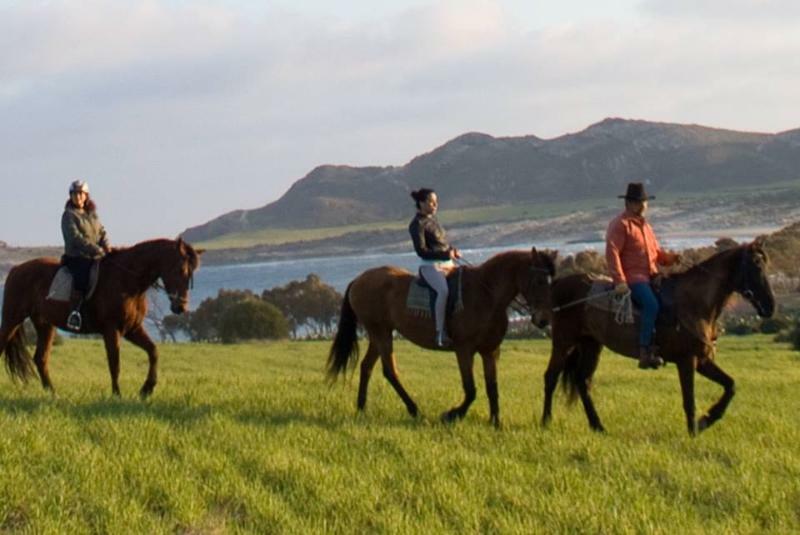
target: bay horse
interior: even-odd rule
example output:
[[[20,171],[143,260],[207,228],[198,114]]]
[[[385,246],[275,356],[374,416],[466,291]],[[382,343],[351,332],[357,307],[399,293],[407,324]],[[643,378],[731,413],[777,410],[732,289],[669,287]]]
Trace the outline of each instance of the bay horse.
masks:
[[[203,250],[196,250],[182,240],[157,239],[140,243],[128,248],[115,249],[101,260],[98,281],[93,295],[82,306],[84,318],[79,334],[100,333],[104,340],[111,380],[113,395],[121,395],[118,383],[120,335],[143,350],[148,354],[149,367],[146,379],[140,391],[140,397],[145,398],[151,394],[157,382],[158,351],[142,324],[147,310],[146,291],[161,279],[169,298],[171,311],[176,314],[186,312],[189,301],[189,288]],[[33,359],[44,389],[55,392],[47,368],[56,327],[66,329],[66,321],[70,311],[70,303],[46,299],[51,282],[61,265],[56,258],[37,258],[11,268],[6,280],[0,328],[0,353],[4,353],[6,368],[12,378],[26,381],[34,374],[31,360],[25,344],[22,325],[25,318],[30,318],[37,332],[37,343]]]
[[[490,409],[490,422],[496,426],[500,425],[496,365],[500,352],[499,348],[508,327],[507,308],[520,293],[531,309],[533,323],[543,327],[549,322],[549,286],[555,271],[555,252],[533,250],[529,251],[511,251],[497,254],[478,267],[462,266],[462,294],[463,308],[447,318],[447,330],[453,342],[452,350],[456,353],[464,392],[464,402],[441,415],[444,422],[451,422],[464,417],[476,395],[472,368],[475,352],[481,354]],[[411,417],[418,416],[418,407],[399,380],[393,348],[393,331],[397,330],[401,335],[417,345],[429,349],[436,349],[434,324],[431,318],[414,317],[406,310],[406,298],[413,279],[412,274],[401,268],[384,266],[365,271],[350,283],[344,295],[337,333],[331,347],[327,364],[329,378],[334,379],[345,372],[349,364],[354,366],[359,357],[357,325],[361,324],[366,329],[369,339],[368,349],[361,363],[357,408],[361,412],[366,406],[368,384],[373,367],[380,357],[384,375],[404,403]]]
[[[761,242],[757,241],[720,252],[683,272],[668,277],[675,283],[674,296],[676,319],[675,325],[657,329],[655,340],[663,359],[677,365],[688,432],[693,435],[708,428],[722,417],[735,392],[735,381],[715,363],[716,323],[731,295],[737,292],[750,302],[760,317],[771,317],[775,308],[775,299],[766,274],[768,259]],[[550,421],[553,394],[562,373],[562,383],[569,392],[570,402],[580,396],[591,430],[604,431],[589,392],[593,375],[597,367],[601,350],[605,346],[626,357],[638,358],[638,328],[631,325],[618,325],[613,318],[613,313],[583,305],[573,307],[569,304],[585,301],[593,281],[585,274],[575,274],[553,281],[551,299],[555,308],[552,319],[552,352],[544,377],[544,407],[541,424],[545,425]],[[699,420],[695,420],[694,371],[722,386],[724,391],[721,397]]]

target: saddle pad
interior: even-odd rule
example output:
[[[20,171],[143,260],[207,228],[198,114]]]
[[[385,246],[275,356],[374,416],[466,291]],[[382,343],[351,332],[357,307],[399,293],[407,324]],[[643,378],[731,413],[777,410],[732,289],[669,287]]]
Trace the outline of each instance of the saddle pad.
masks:
[[[47,297],[48,300],[69,302],[71,297],[73,282],[73,277],[67,266],[61,266],[56,273],[51,283]],[[95,290],[99,276],[99,261],[95,261],[90,269],[89,288],[85,300],[91,298]]]
[[[603,278],[593,279],[591,287],[587,295],[586,306],[610,312],[616,312],[618,305],[618,301],[616,297],[613,293],[607,293],[614,289],[614,285],[611,279]]]
[[[588,300],[585,306],[616,314],[620,306],[620,298],[613,293],[603,294],[615,289],[611,279],[600,278],[593,280],[590,291],[587,295]],[[676,284],[674,279],[665,278],[660,285],[653,290],[660,306],[656,321],[659,326],[673,326],[677,324],[676,308],[674,298]],[[638,318],[641,314],[639,307],[634,305],[633,310],[634,318]]]
[[[406,303],[407,310],[412,314],[419,317],[432,317],[432,310],[435,303],[436,293],[418,276],[414,276],[410,285]],[[448,316],[463,309],[461,277],[461,269],[459,269],[448,278],[448,301],[446,310]]]

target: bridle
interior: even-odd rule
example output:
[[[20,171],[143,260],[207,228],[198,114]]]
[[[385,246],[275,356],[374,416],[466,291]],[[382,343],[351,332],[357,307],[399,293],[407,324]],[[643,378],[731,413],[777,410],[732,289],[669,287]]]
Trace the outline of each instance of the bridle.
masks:
[[[164,284],[159,281],[164,279],[161,275],[149,286],[157,290],[163,291],[168,298],[171,304],[175,304],[183,306],[187,305],[189,301],[189,297],[182,297],[176,292],[169,292]],[[141,274],[141,271],[134,270],[113,260],[113,258],[104,257],[104,261],[109,263],[126,272],[137,277]],[[189,276],[188,287],[189,290],[193,289],[193,272],[191,272]]]

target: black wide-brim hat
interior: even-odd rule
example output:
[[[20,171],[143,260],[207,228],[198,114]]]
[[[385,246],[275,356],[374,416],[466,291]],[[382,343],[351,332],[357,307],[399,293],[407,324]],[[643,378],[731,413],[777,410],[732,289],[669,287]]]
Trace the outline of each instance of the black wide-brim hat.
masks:
[[[626,200],[628,200],[640,202],[655,199],[655,196],[648,196],[645,191],[643,183],[628,183],[625,195],[619,195],[618,198],[623,198]]]

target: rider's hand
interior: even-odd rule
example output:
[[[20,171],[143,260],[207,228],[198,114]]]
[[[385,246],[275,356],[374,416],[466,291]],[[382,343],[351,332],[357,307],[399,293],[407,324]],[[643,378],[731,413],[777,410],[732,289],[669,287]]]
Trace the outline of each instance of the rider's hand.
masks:
[[[450,258],[453,259],[458,259],[462,257],[461,253],[458,249],[452,248],[450,251]]]
[[[629,286],[624,282],[620,282],[622,283],[619,283],[615,286],[614,291],[617,295],[624,295],[630,292]]]

